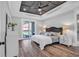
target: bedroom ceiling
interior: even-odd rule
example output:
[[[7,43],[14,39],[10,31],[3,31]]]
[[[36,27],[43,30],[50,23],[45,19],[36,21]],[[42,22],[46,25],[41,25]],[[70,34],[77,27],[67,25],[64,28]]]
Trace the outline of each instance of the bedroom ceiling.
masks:
[[[9,7],[8,6],[11,16],[14,17],[22,19],[24,18],[25,19],[40,20],[47,20],[52,17],[54,17],[58,15],[60,15],[67,12],[71,11],[75,11],[76,8],[78,12],[79,15],[79,9],[78,10],[77,8],[79,8],[79,3],[79,2],[75,1],[76,2],[70,1],[68,1],[57,7],[51,10],[40,16],[40,15],[28,13],[24,12],[20,12],[21,2],[23,1],[8,1],[7,3]]]
[[[64,1],[22,1],[21,4],[20,8],[20,12],[31,13],[31,14],[42,15],[47,12],[51,10],[64,3],[66,2]]]

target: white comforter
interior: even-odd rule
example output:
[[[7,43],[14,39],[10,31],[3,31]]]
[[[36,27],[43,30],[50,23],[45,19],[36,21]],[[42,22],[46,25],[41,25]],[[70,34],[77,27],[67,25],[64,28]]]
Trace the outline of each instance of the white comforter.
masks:
[[[40,45],[41,50],[43,50],[45,45],[50,44],[52,43],[52,39],[48,36],[42,35],[33,35],[31,38],[32,41],[34,41]]]

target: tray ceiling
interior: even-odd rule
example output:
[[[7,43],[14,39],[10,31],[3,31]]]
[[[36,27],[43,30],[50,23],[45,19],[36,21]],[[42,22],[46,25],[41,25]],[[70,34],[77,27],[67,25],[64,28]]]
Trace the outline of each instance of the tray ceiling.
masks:
[[[24,12],[38,15],[42,15],[47,12],[51,10],[64,3],[66,2],[64,1],[22,1],[21,4],[20,8],[20,12]]]

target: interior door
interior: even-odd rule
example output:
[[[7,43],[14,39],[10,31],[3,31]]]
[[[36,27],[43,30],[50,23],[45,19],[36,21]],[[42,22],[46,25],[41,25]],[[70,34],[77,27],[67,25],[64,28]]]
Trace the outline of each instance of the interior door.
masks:
[[[6,14],[4,10],[4,7],[2,7],[4,2],[0,2],[0,57],[5,57],[5,45],[4,40],[5,42],[4,38],[5,34],[5,28],[6,18]]]
[[[77,15],[77,41],[79,41],[79,15]]]

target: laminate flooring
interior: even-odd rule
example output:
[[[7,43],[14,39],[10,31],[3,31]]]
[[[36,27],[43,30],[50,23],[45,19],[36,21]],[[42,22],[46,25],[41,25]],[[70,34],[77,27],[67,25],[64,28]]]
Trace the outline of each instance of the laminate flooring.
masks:
[[[33,42],[30,40],[19,40],[19,55],[17,56],[22,57],[79,57],[79,47],[71,47],[73,46],[69,47],[65,46],[66,45],[58,44],[52,44],[48,46],[46,46],[44,50],[41,50],[38,45]]]

